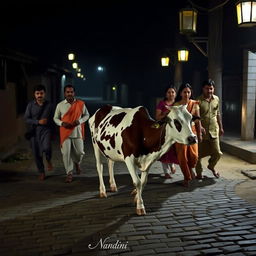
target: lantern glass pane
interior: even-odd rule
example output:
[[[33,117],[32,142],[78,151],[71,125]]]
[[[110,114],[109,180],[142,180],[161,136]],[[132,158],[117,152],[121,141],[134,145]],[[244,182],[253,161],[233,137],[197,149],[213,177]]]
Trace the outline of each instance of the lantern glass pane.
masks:
[[[178,53],[178,61],[188,61],[188,57],[189,51],[187,50],[179,50]]]
[[[193,28],[193,12],[191,11],[183,11],[183,29],[186,30],[192,30]]]
[[[169,57],[165,57],[161,58],[161,65],[164,66],[169,66]]]
[[[238,3],[236,7],[237,13],[237,18],[238,24],[241,24],[242,23],[241,8],[241,3],[239,3],[239,5]]]
[[[242,2],[242,22],[250,22],[251,16],[251,3],[250,1],[248,2]]]
[[[70,60],[74,60],[74,54],[70,53],[69,55],[68,53],[68,59]]]
[[[253,2],[252,5],[252,22],[256,22],[256,2]]]
[[[194,14],[193,22],[194,20],[193,25],[193,31],[196,31],[197,19],[197,12],[193,12]]]

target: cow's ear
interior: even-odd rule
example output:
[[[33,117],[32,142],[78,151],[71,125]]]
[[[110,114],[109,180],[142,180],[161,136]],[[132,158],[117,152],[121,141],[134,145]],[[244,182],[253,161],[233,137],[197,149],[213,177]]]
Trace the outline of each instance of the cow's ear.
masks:
[[[194,116],[193,114],[192,119],[192,121],[198,120],[202,119],[198,116]]]

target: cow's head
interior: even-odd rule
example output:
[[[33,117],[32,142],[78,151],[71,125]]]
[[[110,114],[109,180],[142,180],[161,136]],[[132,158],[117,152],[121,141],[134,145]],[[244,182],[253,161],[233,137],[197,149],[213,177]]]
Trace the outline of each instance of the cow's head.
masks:
[[[192,116],[187,110],[187,105],[182,105],[180,106],[175,106],[171,107],[171,110],[167,116],[166,120],[168,125],[170,126],[172,135],[175,141],[179,143],[190,145],[196,143],[197,143],[197,138],[195,134],[193,133],[191,128]]]

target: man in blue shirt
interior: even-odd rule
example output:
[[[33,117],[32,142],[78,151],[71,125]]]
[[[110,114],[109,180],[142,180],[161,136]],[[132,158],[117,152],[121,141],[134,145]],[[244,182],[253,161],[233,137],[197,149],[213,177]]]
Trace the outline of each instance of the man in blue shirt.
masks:
[[[33,134],[31,135],[30,142],[35,161],[39,174],[39,180],[45,180],[45,169],[43,161],[43,152],[45,153],[45,157],[47,162],[47,170],[52,170],[52,166],[51,159],[52,155],[51,144],[51,134],[52,122],[53,110],[52,105],[49,101],[45,100],[46,92],[45,86],[41,85],[37,85],[34,89],[34,100],[30,101],[27,106],[24,117],[26,122],[30,127],[33,131]]]

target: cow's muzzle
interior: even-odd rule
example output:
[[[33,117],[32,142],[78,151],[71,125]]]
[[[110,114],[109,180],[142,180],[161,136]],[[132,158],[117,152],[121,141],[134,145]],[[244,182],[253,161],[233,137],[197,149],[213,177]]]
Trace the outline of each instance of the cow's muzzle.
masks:
[[[188,139],[188,144],[191,145],[197,143],[197,137],[195,136],[189,136]]]

